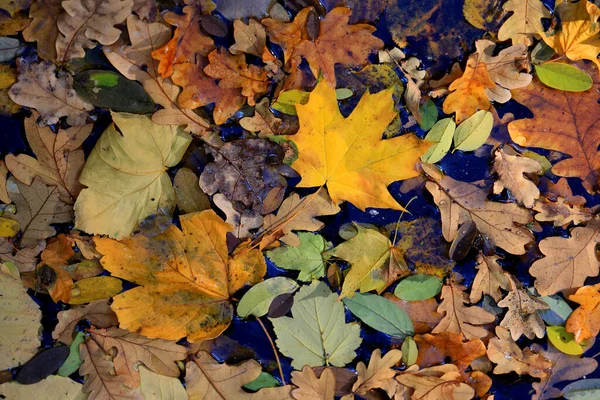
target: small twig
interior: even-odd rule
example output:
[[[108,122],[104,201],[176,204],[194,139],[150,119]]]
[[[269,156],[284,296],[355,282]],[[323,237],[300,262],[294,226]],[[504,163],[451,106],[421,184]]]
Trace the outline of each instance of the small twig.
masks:
[[[256,319],[259,323],[268,339],[271,345],[278,367],[281,379],[283,385],[287,385],[286,384],[282,368],[277,349],[267,329],[262,321],[258,316]]]

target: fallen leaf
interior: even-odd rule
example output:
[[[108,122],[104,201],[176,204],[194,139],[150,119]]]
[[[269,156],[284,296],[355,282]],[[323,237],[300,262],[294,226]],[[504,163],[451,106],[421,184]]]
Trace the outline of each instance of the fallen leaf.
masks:
[[[380,389],[386,392],[388,397],[392,397],[396,391],[397,383],[394,378],[397,372],[391,368],[399,363],[402,357],[402,352],[398,350],[390,350],[382,358],[380,349],[375,349],[371,354],[369,362],[367,367],[364,362],[359,362],[356,368],[358,377],[352,389],[354,394],[362,396],[368,395],[371,390],[376,389]]]
[[[491,106],[485,89],[494,89],[496,84],[490,77],[485,63],[479,60],[477,55],[471,55],[468,60],[463,75],[451,83],[449,87],[450,94],[448,95],[443,104],[443,109],[444,113],[449,114],[456,113],[456,121],[458,124],[479,110],[488,110]]]
[[[8,382],[0,385],[0,395],[7,399],[16,400],[30,400],[34,399],[55,400],[82,400],[82,385],[67,377],[52,375],[34,385],[25,385],[15,382]]]
[[[476,224],[478,231],[492,239],[496,246],[500,247],[512,254],[525,254],[525,246],[533,240],[533,234],[523,226],[531,222],[532,218],[528,210],[521,208],[513,203],[503,203],[486,201],[487,191],[481,182],[474,182],[470,183],[457,181],[449,177],[435,173],[431,176],[433,181],[427,182],[426,187],[433,196],[434,201],[440,210],[442,223],[442,232],[445,240],[451,242],[456,236],[459,225],[467,221],[471,220]]]
[[[249,231],[263,226],[263,217],[259,214],[254,214],[250,211],[239,212],[233,208],[233,203],[226,198],[222,193],[218,193],[213,196],[213,202],[226,216],[226,222],[234,227],[234,236],[239,239],[249,238],[254,235]]]
[[[180,217],[183,232],[173,224],[163,233],[152,238],[139,234],[120,242],[110,239],[97,237],[95,241],[98,251],[105,256],[101,260],[102,265],[114,276],[136,283],[140,286],[115,296],[111,307],[118,314],[120,327],[151,337],[161,337],[167,339],[179,339],[185,335],[190,342],[216,337],[229,325],[234,310],[228,299],[238,290],[247,283],[253,284],[261,280],[266,270],[264,258],[258,250],[252,250],[244,254],[231,257],[227,254],[226,234],[234,229],[211,210]]]
[[[321,373],[320,377],[318,379],[311,367],[304,366],[301,372],[297,371],[292,371],[292,383],[299,388],[292,390],[292,398],[299,400],[307,400],[311,399],[318,400],[334,400],[336,381],[334,374],[329,368],[325,368]]]
[[[510,291],[502,300],[498,302],[498,306],[504,308],[508,308],[508,312],[500,323],[500,326],[509,329],[513,340],[517,340],[523,335],[530,339],[545,337],[545,326],[538,311],[549,309],[549,305],[539,299],[528,294],[526,290],[518,286],[513,277],[508,279],[510,283]]]
[[[343,300],[345,306],[358,318],[367,325],[374,329],[387,334],[397,339],[401,339],[414,334],[414,330],[412,322],[408,314],[398,307],[391,301],[384,297],[369,293],[357,293],[352,297],[345,297]]]
[[[253,55],[261,58],[266,45],[266,32],[264,27],[260,23],[253,19],[250,19],[247,24],[240,20],[235,19],[233,23],[235,43],[228,49],[234,55],[242,53]]]
[[[45,250],[42,252],[41,257],[42,261],[47,265],[59,267],[68,265],[68,260],[75,255],[75,251],[73,249],[74,242],[64,234],[60,234],[53,238],[49,239]]]
[[[384,297],[393,302],[407,313],[413,323],[415,334],[422,334],[431,332],[434,327],[439,324],[443,316],[437,312],[438,304],[434,298],[418,301],[408,301],[402,300],[389,293],[384,294]]]
[[[162,23],[146,23],[134,16],[130,16],[127,20],[127,25],[131,46],[123,46],[118,42],[111,46],[104,46],[102,51],[116,69],[128,79],[139,81],[152,99],[164,108],[154,113],[152,117],[153,121],[162,125],[185,125],[187,131],[200,135],[206,132],[209,122],[191,110],[183,108],[177,102],[181,89],[168,80],[162,78],[158,70],[160,64],[152,58],[151,53],[169,41],[171,30]]]
[[[10,218],[18,222],[21,228],[21,232],[19,248],[28,247],[37,247],[38,241],[56,235],[56,230],[50,225],[57,223],[71,222],[73,217],[73,211],[71,206],[60,201],[58,188],[54,186],[48,186],[43,183],[39,177],[36,177],[29,186],[17,181],[12,177],[7,180],[7,188],[9,195],[17,206],[18,210],[16,215],[10,215]]]
[[[430,145],[411,134],[401,136],[381,141],[381,135],[386,126],[394,119],[393,101],[390,90],[372,94],[365,93],[358,105],[348,118],[344,118],[339,111],[334,89],[321,81],[311,93],[308,104],[296,106],[300,122],[300,130],[295,135],[285,136],[293,141],[298,148],[299,157],[293,165],[302,177],[298,187],[326,186],[335,205],[347,200],[362,210],[371,207],[403,209],[388,192],[387,185],[395,181],[407,179],[418,175],[413,166]]]
[[[144,399],[167,400],[188,400],[188,396],[184,387],[179,379],[158,374],[142,365],[139,366],[140,382],[140,392]]]
[[[600,62],[597,57],[600,50],[600,40],[596,37],[600,30],[600,25],[592,23],[588,9],[587,2],[562,2],[556,5],[555,12],[561,21],[560,28],[556,32],[550,33],[546,32],[541,34],[543,40],[560,55],[565,55],[571,60],[575,61],[584,59],[593,61],[600,70]],[[589,6],[592,11],[599,8],[593,4]]]
[[[542,377],[541,382],[534,382],[533,387],[536,393],[532,396],[532,400],[543,400],[560,397],[562,395],[561,390],[553,386],[564,381],[576,380],[595,371],[598,365],[597,361],[592,358],[581,358],[576,356],[572,356],[562,353],[552,346],[548,344],[548,350],[544,350],[542,346],[534,343],[531,347],[533,351],[540,354],[547,359],[553,362],[553,366],[544,377]]]
[[[504,10],[502,10],[502,0],[495,0],[490,2],[485,0],[465,0],[463,7],[463,14],[465,18],[470,24],[479,29],[490,32],[496,32],[503,21],[505,14]]]
[[[12,202],[8,194],[7,189],[7,175],[9,171],[8,170],[5,163],[3,163],[5,162],[0,160],[0,201],[6,204],[10,204]]]
[[[566,331],[564,326],[547,326],[546,331],[549,343],[556,347],[556,349],[563,353],[570,355],[582,355],[585,351],[583,345],[576,342],[575,339],[574,334]]]
[[[498,178],[494,183],[493,194],[499,194],[506,188],[514,197],[518,203],[528,208],[532,208],[535,204],[535,200],[540,196],[540,192],[536,184],[526,178],[526,174],[537,174],[541,173],[542,169],[541,165],[536,161],[530,158],[507,154],[502,148],[495,150],[493,168],[494,172],[498,174]]]
[[[535,287],[542,296],[551,295],[559,291],[583,286],[587,277],[598,275],[600,263],[595,253],[595,249],[600,240],[600,219],[594,218],[584,227],[579,227],[572,229],[570,237],[549,237],[539,242],[539,249],[545,257],[534,262],[529,270],[530,274],[536,278]]]
[[[65,361],[67,358],[70,352],[69,348],[65,346],[58,346],[42,350],[22,366],[15,376],[15,381],[22,384],[34,384],[39,382],[56,372]]]
[[[26,9],[29,8],[32,2],[31,0],[4,0],[0,2],[0,8],[6,11],[12,16],[17,13]]]
[[[19,249],[12,242],[5,238],[0,238],[0,259],[4,262],[13,262],[20,272],[25,272],[34,271],[38,262],[37,256],[43,251],[46,246],[46,241],[38,241],[34,247],[26,247]]]
[[[296,247],[284,245],[267,252],[266,254],[279,268],[283,268],[287,270],[296,270],[300,271],[297,279],[306,282],[321,278],[325,275],[326,261],[330,256],[324,254],[327,249],[331,247],[331,243],[327,242],[322,236],[307,232],[299,232],[297,235],[300,243]]]
[[[465,120],[460,123],[454,134],[454,151],[458,150],[467,151],[475,151],[485,143],[491,134],[493,126],[493,117],[492,113],[484,110],[477,111]]]
[[[331,292],[324,282],[314,281],[311,285],[302,287],[294,297],[294,304],[292,308],[292,317],[285,316],[271,320],[277,337],[276,343],[281,353],[292,359],[292,368],[299,369],[306,365],[310,366],[331,365],[341,367],[351,362],[356,355],[355,350],[360,346],[360,328],[358,324],[346,324],[344,317],[344,307],[342,303],[337,301],[337,295]],[[322,321],[329,321],[325,326],[321,325]]]
[[[269,88],[269,81],[266,72],[256,65],[250,65],[246,63],[244,54],[233,55],[226,51],[213,50],[208,56],[209,64],[204,68],[204,72],[209,76],[215,79],[219,80],[218,86],[225,89],[241,89],[241,94],[248,98],[248,104],[252,106],[256,104],[256,98],[267,92]]]
[[[501,258],[497,255],[487,256],[482,253],[478,255],[476,267],[478,271],[472,284],[469,299],[471,303],[475,303],[479,302],[484,294],[492,297],[497,302],[503,298],[500,289],[509,290],[509,281],[503,272],[502,268],[498,262]]]
[[[105,234],[118,239],[128,236],[143,219],[162,210],[170,215],[175,207],[175,194],[169,177],[166,170],[179,162],[191,141],[190,136],[175,126],[163,126],[153,123],[148,117],[140,115],[112,113],[113,124],[106,129],[90,154],[80,177],[80,182],[88,188],[82,190],[75,205],[76,219],[76,228],[88,233]]]
[[[18,58],[17,63],[19,74],[17,83],[11,87],[9,94],[11,99],[18,104],[36,109],[42,115],[37,122],[43,125],[51,125],[57,123],[61,117],[66,116],[69,124],[75,126],[85,125],[89,110],[95,108],[79,98],[73,88],[73,79],[70,74],[57,70],[56,66],[50,61],[34,63]]]
[[[541,82],[552,88],[565,91],[576,92],[583,92],[589,90],[593,85],[593,81],[592,77],[580,69],[572,65],[561,62],[548,61],[541,64],[537,64],[535,68],[536,75]]]
[[[542,20],[551,18],[551,14],[542,1],[538,0],[509,0],[503,6],[504,12],[512,12],[511,16],[505,21],[498,32],[498,38],[500,41],[511,40],[513,45],[518,44],[524,44],[528,46],[533,43],[532,37],[544,31]]]
[[[42,314],[38,306],[27,293],[27,289],[19,278],[0,270],[0,295],[3,300],[0,304],[0,318],[3,322],[0,326],[0,370],[16,367],[26,362],[36,354],[41,344],[40,337],[41,325],[40,321]],[[1,384],[0,389],[0,394],[5,387]]]
[[[261,240],[261,249],[278,239],[291,246],[297,247],[300,243],[300,239],[293,231],[301,230],[314,232],[322,228],[325,224],[315,217],[322,216],[337,214],[340,210],[339,206],[333,204],[329,196],[326,191],[319,191],[312,195],[308,195],[302,198],[298,194],[293,193],[284,200],[276,214],[270,214],[264,217],[263,230],[270,233]]]
[[[475,359],[485,354],[485,346],[480,339],[475,339],[464,342],[463,335],[449,332],[443,332],[436,334],[415,335],[414,339],[418,347],[418,351],[417,365],[424,367],[432,366],[438,364],[445,363],[447,357],[460,371],[464,371]]]
[[[156,18],[158,12],[157,5],[157,0],[133,0],[133,7],[132,11],[138,15],[142,19],[149,22],[153,22]]]
[[[352,265],[349,271],[345,276],[340,297],[352,297],[356,290],[365,293],[375,289],[379,294],[400,277],[411,273],[403,258],[401,250],[395,247],[388,237],[373,229],[366,229],[360,225],[356,225],[358,233],[352,238],[342,243],[326,253],[327,257],[333,256],[347,261]]]
[[[111,310],[107,300],[99,300],[83,306],[76,306],[72,307],[68,310],[58,312],[58,323],[52,333],[52,338],[68,345],[73,341],[72,335],[74,329],[80,320],[86,320],[92,325],[99,328],[107,328],[118,324],[118,320],[116,314]]]
[[[224,364],[219,364],[208,352],[200,351],[193,360],[186,363],[186,390],[191,400],[210,399],[219,397],[223,398],[251,400],[292,400],[291,393],[291,386],[286,386],[275,388],[265,388],[253,393],[244,392],[242,386],[251,382],[259,376],[262,369],[261,365],[255,360],[249,360],[237,365],[231,366]]]
[[[283,163],[284,151],[279,145],[266,139],[251,138],[229,142],[218,148],[208,146],[208,153],[213,156],[214,161],[206,166],[200,177],[200,188],[206,193],[210,195],[220,192],[231,202],[235,210],[242,213],[246,211],[256,214],[266,214],[272,212],[281,204],[287,184],[285,176],[296,175],[290,167]],[[275,198],[268,201],[274,193]]]
[[[29,42],[37,41],[37,52],[39,56],[45,60],[56,61],[57,56],[56,49],[56,43],[59,33],[57,22],[62,11],[62,0],[34,0],[31,5],[29,12],[29,16],[32,20],[28,27],[23,32],[23,38]]]
[[[466,287],[450,279],[449,283],[443,286],[441,295],[442,301],[438,308],[438,313],[445,313],[444,317],[437,326],[433,329],[432,333],[438,333],[445,332],[459,334],[463,334],[466,339],[471,339],[482,338],[488,336],[489,332],[481,326],[495,321],[495,316],[488,312],[477,306],[464,306],[470,302],[466,293],[465,294]]]
[[[187,168],[180,168],[175,175],[173,182],[173,186],[175,193],[177,206],[182,213],[189,213],[198,212],[203,210],[210,209],[210,201],[208,196],[200,189],[198,177],[193,171]]]
[[[121,292],[123,288],[123,282],[120,280],[111,276],[99,276],[97,277],[92,277],[79,280],[73,284],[71,297],[67,302],[70,304],[84,304],[98,300],[111,298]]]
[[[92,48],[96,46],[95,40],[104,45],[110,45],[118,41],[121,31],[114,26],[125,21],[132,11],[133,0],[69,0],[61,4],[66,12],[59,15],[57,25],[60,32],[56,40],[57,59],[64,63],[73,59],[84,57],[86,48]]]
[[[526,374],[534,377],[543,379],[552,368],[553,362],[547,359],[542,355],[534,352],[528,347],[522,350],[513,339],[510,332],[505,328],[498,326],[496,329],[496,337],[490,339],[487,350],[487,355],[492,363],[497,364],[493,371],[494,374],[505,374],[514,372],[520,375]]]
[[[68,303],[72,295],[73,279],[67,271],[59,267],[50,266],[42,264],[37,269],[38,286],[46,290],[56,304],[60,301]]]
[[[25,118],[25,131],[28,143],[38,159],[25,154],[21,154],[17,156],[10,154],[6,156],[5,163],[11,173],[19,180],[29,186],[38,175],[46,185],[56,186],[60,192],[62,200],[70,204],[74,203],[82,187],[78,180],[81,171],[84,165],[84,152],[80,147],[90,134],[92,130],[91,124],[80,127],[73,127],[66,130],[60,130],[57,135],[48,127],[39,127],[36,122],[39,117],[38,113],[34,111],[32,117]]]
[[[569,296],[569,300],[581,304],[569,317],[566,323],[565,329],[575,335],[575,340],[579,343],[587,339],[597,336],[600,331],[600,316],[598,306],[600,303],[600,285],[594,285],[592,286],[584,286],[580,288],[573,294]]]
[[[299,65],[300,58],[306,59],[314,76],[318,77],[320,73],[330,87],[336,87],[336,80],[334,68],[335,64],[341,64],[347,67],[358,67],[367,63],[369,54],[377,50],[383,46],[383,42],[371,34],[375,31],[375,27],[367,24],[357,24],[349,25],[349,20],[352,14],[351,10],[341,7],[335,8],[328,13],[320,22],[319,36],[312,41],[307,31],[306,21],[310,13],[315,11],[311,6],[300,11],[296,16],[293,22],[287,23],[280,22],[270,18],[262,20],[262,24],[266,26],[271,41],[281,46],[284,51],[284,58],[288,72],[293,67],[293,60]]]
[[[248,290],[240,300],[237,307],[237,314],[241,317],[245,318],[251,314],[258,318],[264,316],[268,312],[273,301],[279,296],[283,294],[292,294],[300,287],[293,279],[282,277],[274,277],[258,283]]]
[[[258,132],[259,137],[267,137],[273,135],[278,135],[283,133],[283,121],[275,116],[269,109],[269,98],[263,98],[255,107],[255,113],[253,117],[243,117],[239,122],[242,127],[247,130],[253,132]]]
[[[21,107],[12,100],[9,95],[11,86],[17,81],[17,76],[16,69],[6,64],[0,64],[0,115],[5,115],[17,113]]]
[[[411,389],[411,399],[435,400],[441,399],[464,400],[472,399],[475,395],[475,390],[465,383],[463,378],[454,366],[448,365],[438,367],[428,368],[418,372],[408,371],[397,376],[396,379],[403,385]]]
[[[595,113],[591,112],[597,105],[597,97],[594,93],[596,89],[581,93],[564,92],[551,89],[536,81],[527,87],[515,91],[512,96],[520,103],[531,109],[535,113],[533,118],[514,121],[508,124],[508,130],[513,141],[521,146],[538,147],[568,154],[572,156],[553,165],[552,172],[557,175],[568,177],[577,177],[583,180],[584,187],[591,193],[599,187],[600,177],[600,153],[595,150],[600,144],[600,130]],[[594,88],[600,87],[600,81],[596,80]]]

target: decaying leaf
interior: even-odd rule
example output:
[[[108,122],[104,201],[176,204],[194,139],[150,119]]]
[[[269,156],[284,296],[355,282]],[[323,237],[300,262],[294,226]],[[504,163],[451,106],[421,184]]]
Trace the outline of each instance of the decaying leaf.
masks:
[[[284,316],[276,319],[271,319],[277,338],[276,342],[279,349],[283,354],[293,359],[292,367],[299,369],[306,365],[310,366],[331,365],[341,367],[352,361],[356,355],[355,350],[361,343],[359,324],[346,324],[344,317],[344,307],[342,302],[338,302],[336,294],[332,293],[324,282],[314,281],[311,285],[303,286],[294,297],[294,304],[291,311],[293,317]],[[324,321],[329,321],[324,325]]]
[[[34,0],[31,5],[29,12],[29,16],[32,20],[28,27],[23,32],[23,37],[26,41],[31,42],[37,41],[37,52],[40,57],[46,60],[56,60],[56,43],[59,33],[57,23],[59,16],[63,10],[61,0]]]
[[[503,149],[496,150],[493,168],[498,175],[498,179],[494,183],[494,194],[500,194],[504,188],[508,189],[518,202],[528,208],[532,208],[536,200],[539,196],[540,192],[535,183],[532,182],[526,178],[525,174],[536,174],[542,171],[541,165],[536,161],[530,158],[507,154]]]
[[[498,255],[488,256],[480,254],[477,259],[477,267],[478,271],[472,284],[469,298],[472,304],[473,303],[479,302],[484,294],[491,296],[496,301],[500,301],[502,297],[500,289],[509,290],[509,281],[503,272],[502,268],[498,262],[501,258]]]
[[[179,162],[191,140],[190,136],[175,126],[163,126],[153,123],[147,116],[113,113],[113,124],[105,130],[87,160],[79,181],[88,188],[83,189],[75,204],[76,220],[76,228],[88,233],[103,234],[119,239],[130,235],[139,222],[150,215],[162,212],[171,213],[175,207],[175,194],[169,177],[166,170]]]
[[[300,371],[292,371],[292,383],[299,388],[292,390],[292,397],[297,400],[315,399],[326,400],[333,400],[335,395],[336,381],[334,374],[329,368],[325,368],[321,373],[320,377],[318,379],[312,368],[306,366]]]
[[[56,42],[57,57],[62,63],[85,56],[85,49],[95,47],[94,40],[104,45],[110,45],[117,41],[122,32],[114,26],[125,21],[130,14],[133,6],[133,0],[70,0],[61,3],[66,13],[61,13],[57,21],[57,25],[60,32]]]
[[[536,278],[535,287],[542,296],[551,295],[559,291],[583,286],[587,277],[598,275],[600,264],[595,252],[596,247],[600,240],[600,220],[597,216],[584,227],[576,227],[571,232],[571,236],[567,238],[561,237],[548,237],[539,243],[540,250],[545,257],[534,262],[529,270],[530,274]]]
[[[228,50],[233,54],[243,53],[253,55],[261,58],[266,45],[266,32],[264,27],[260,23],[253,19],[250,19],[247,24],[240,20],[236,20],[233,22],[235,43]]]
[[[99,300],[83,306],[76,306],[72,307],[68,310],[62,311],[58,313],[58,323],[52,333],[52,338],[68,345],[72,344],[73,338],[73,331],[75,327],[80,320],[87,320],[94,326],[98,328],[106,328],[117,325],[118,321],[117,317],[108,304],[108,300]]]
[[[245,392],[241,387],[259,377],[262,368],[256,360],[248,360],[238,365],[230,366],[226,364],[219,364],[208,352],[200,351],[193,360],[186,363],[186,389],[190,399],[210,399],[215,398],[249,400],[292,400],[291,387],[287,386],[275,388],[265,388],[253,393]]]
[[[600,311],[598,307],[600,304],[600,285],[595,285],[591,286],[585,286],[580,288],[573,294],[568,299],[581,305],[569,316],[565,328],[569,332],[573,333],[577,342],[580,343],[584,340],[597,336],[600,329]]]
[[[185,335],[190,342],[216,337],[229,325],[233,314],[233,308],[228,299],[246,283],[252,284],[261,280],[266,270],[264,258],[259,251],[253,250],[231,257],[227,253],[226,234],[234,229],[211,210],[199,213],[180,217],[183,232],[173,224],[163,233],[152,238],[139,234],[119,242],[106,238],[95,238],[98,251],[105,256],[101,260],[102,265],[115,276],[134,282],[140,286],[115,296],[111,307],[118,314],[120,327],[151,337],[161,337],[167,339],[179,339]]]
[[[253,117],[245,117],[240,120],[240,125],[245,129],[252,132],[258,132],[259,137],[263,137],[281,134],[283,129],[283,121],[280,119],[275,117],[273,113],[269,110],[269,99],[265,98],[255,105],[255,113]]]
[[[19,249],[8,239],[4,238],[0,238],[0,259],[4,262],[13,262],[20,272],[25,272],[34,271],[38,262],[37,256],[43,251],[46,246],[46,241],[38,241],[34,247],[26,247]]]
[[[13,276],[2,269],[0,273],[0,296],[3,300],[0,304],[0,339],[0,366],[2,370],[19,366],[35,355],[41,343],[40,339],[41,319],[42,314],[38,306],[27,293],[27,289],[18,277]],[[4,388],[0,385],[0,395]]]
[[[394,378],[397,372],[391,368],[400,362],[402,356],[402,352],[398,350],[390,350],[382,357],[380,349],[376,349],[372,353],[367,367],[362,361],[358,363],[357,367],[358,379],[354,384],[352,389],[353,393],[363,396],[367,395],[369,391],[376,389],[380,389],[386,392],[389,397],[392,397],[396,391],[397,384]]]
[[[502,327],[496,327],[496,337],[490,339],[487,350],[487,354],[491,362],[497,364],[492,372],[495,374],[506,374],[511,372],[515,372],[519,375],[527,374],[533,377],[544,378],[551,369],[553,365],[552,361],[548,360],[542,355],[534,352],[528,347],[522,350],[514,341],[509,331]]]
[[[254,214],[250,211],[240,212],[233,208],[233,203],[226,198],[222,193],[218,193],[213,196],[213,202],[226,216],[226,222],[234,227],[234,231],[233,232],[236,238],[241,239],[250,237],[253,235],[250,231],[260,227],[263,225],[263,217],[259,214]]]
[[[433,329],[432,333],[439,333],[444,332],[462,334],[468,339],[482,338],[488,336],[489,332],[480,326],[492,322],[496,319],[494,315],[477,306],[473,306],[467,307],[465,304],[469,303],[468,296],[464,291],[465,287],[451,279],[449,283],[443,286],[441,297],[443,300],[438,309],[438,313],[445,313],[444,317],[437,326]]]
[[[555,226],[561,226],[565,229],[571,222],[575,225],[580,225],[592,219],[594,216],[592,209],[583,207],[577,205],[569,204],[565,198],[560,197],[555,201],[550,201],[546,198],[537,200],[533,208],[538,213],[534,216],[536,220],[541,222],[548,221],[552,221]]]
[[[318,77],[320,72],[329,86],[336,87],[336,80],[334,68],[336,63],[349,67],[356,67],[366,64],[370,53],[375,51],[383,46],[383,42],[371,34],[375,31],[375,27],[367,24],[358,24],[348,25],[352,13],[350,9],[339,7],[332,10],[320,21],[319,36],[312,41],[307,31],[306,22],[311,12],[314,12],[312,7],[307,7],[300,11],[296,16],[293,22],[283,23],[270,18],[263,20],[262,24],[266,26],[269,34],[270,40],[280,45],[284,51],[284,57],[288,71],[292,68],[294,64],[299,65],[301,57],[307,60],[314,76]]]
[[[23,106],[35,108],[41,115],[37,122],[43,125],[50,125],[58,122],[60,118],[66,116],[68,124],[76,126],[84,125],[88,116],[88,111],[92,110],[94,107],[80,99],[73,88],[73,79],[71,75],[62,71],[58,71],[56,65],[49,61],[35,63],[19,58],[17,64],[19,73],[18,82],[12,86],[9,92],[11,98],[14,102]]]
[[[532,42],[532,37],[544,31],[544,27],[542,23],[542,19],[551,17],[550,11],[545,6],[543,2],[539,0],[509,0],[504,4],[503,9],[507,12],[512,12],[511,16],[504,22],[498,33],[499,40],[503,41],[511,39],[513,44],[524,44],[529,46]]]

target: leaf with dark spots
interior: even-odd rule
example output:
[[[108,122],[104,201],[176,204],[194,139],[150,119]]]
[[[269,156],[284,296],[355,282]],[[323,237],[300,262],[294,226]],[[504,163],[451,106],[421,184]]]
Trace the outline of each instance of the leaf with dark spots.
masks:
[[[271,200],[270,210],[265,208],[266,196],[275,188],[284,188],[288,185],[284,176],[292,176],[296,174],[290,167],[283,163],[284,151],[279,145],[265,139],[253,138],[227,143],[219,148],[209,148],[209,153],[213,155],[214,161],[206,167],[200,177],[200,187],[208,194],[222,193],[233,205],[234,209],[240,212],[251,211],[255,214],[266,214],[279,206],[283,200],[284,191],[280,191],[276,200]],[[274,202],[277,206],[272,208]]]
[[[29,385],[39,382],[47,377],[57,371],[69,355],[69,347],[65,346],[60,346],[45,350],[34,357],[24,365],[22,369],[18,372],[15,379],[18,383]]]

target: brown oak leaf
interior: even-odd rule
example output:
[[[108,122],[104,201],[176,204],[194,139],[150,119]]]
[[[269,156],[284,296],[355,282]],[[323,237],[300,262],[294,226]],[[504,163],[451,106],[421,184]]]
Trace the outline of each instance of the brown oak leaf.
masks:
[[[60,15],[63,10],[62,5],[62,0],[34,0],[31,5],[29,12],[29,16],[32,20],[28,27],[23,32],[23,37],[26,41],[31,42],[37,41],[37,52],[40,57],[46,60],[55,61],[57,57],[56,48],[56,43],[59,33],[57,22]]]
[[[545,198],[539,199],[535,204],[533,208],[538,213],[534,216],[536,220],[542,222],[552,221],[555,226],[561,226],[565,229],[571,222],[575,225],[580,225],[591,220],[594,216],[594,212],[592,209],[570,204],[569,204],[565,198],[560,197],[555,201],[550,201]]]
[[[540,196],[540,192],[536,184],[526,178],[525,174],[537,174],[542,172],[542,167],[536,160],[526,157],[513,155],[506,153],[502,148],[495,150],[495,155],[493,167],[494,172],[498,174],[498,178],[494,183],[493,190],[495,194],[499,194],[506,188],[514,197],[518,203],[528,208],[532,208],[535,204],[535,200]]]
[[[243,128],[249,131],[258,133],[259,137],[264,137],[274,135],[278,135],[283,133],[283,121],[275,116],[269,109],[269,98],[263,98],[255,107],[255,113],[253,117],[248,117],[242,118],[239,122]]]
[[[503,297],[500,289],[509,290],[509,282],[498,262],[501,258],[497,255],[487,256],[482,253],[477,257],[477,267],[478,271],[472,285],[469,300],[473,303],[479,302],[484,294],[491,296],[495,301],[499,301]]]
[[[264,27],[260,23],[253,19],[250,19],[247,24],[240,20],[236,20],[233,22],[235,43],[228,50],[233,54],[238,54],[243,53],[253,55],[257,57],[262,57],[266,44],[266,32]]]
[[[454,365],[450,364],[437,366],[423,369],[418,372],[418,367],[414,366],[395,377],[402,386],[398,390],[395,398],[406,398],[424,400],[437,400],[441,399],[456,400],[471,400],[475,395],[475,390],[464,382],[464,378]]]
[[[46,241],[38,241],[35,247],[29,247],[18,249],[15,246],[8,238],[0,238],[0,260],[4,262],[12,262],[18,268],[20,272],[27,272],[34,271],[38,262],[37,256],[43,251],[46,245]]]
[[[292,397],[297,400],[311,399],[332,400],[334,399],[336,384],[336,380],[332,371],[328,368],[323,369],[319,378],[315,374],[312,368],[305,365],[301,371],[294,371],[291,373],[292,377],[292,383],[299,388],[292,390]]]
[[[73,342],[72,332],[80,320],[87,320],[94,326],[98,328],[107,328],[118,325],[118,320],[116,315],[110,307],[107,300],[98,300],[85,305],[77,305],[73,306],[68,310],[58,312],[58,323],[52,333],[52,338],[68,345]]]
[[[396,391],[397,383],[394,379],[397,372],[391,368],[399,363],[402,357],[402,352],[398,350],[390,350],[382,358],[380,349],[376,349],[372,353],[367,367],[363,362],[359,362],[356,368],[358,376],[357,380],[354,384],[352,389],[354,394],[365,396],[373,389],[382,389],[391,398]]]

